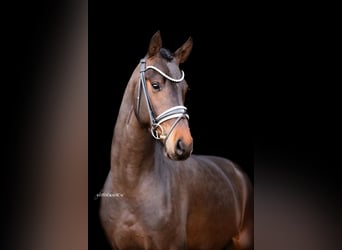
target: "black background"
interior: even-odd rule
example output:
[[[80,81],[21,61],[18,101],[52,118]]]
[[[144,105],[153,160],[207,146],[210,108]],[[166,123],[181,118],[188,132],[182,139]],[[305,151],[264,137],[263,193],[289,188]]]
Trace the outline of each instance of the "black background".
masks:
[[[333,53],[334,34],[326,23],[321,20],[326,17],[319,13],[315,14],[305,13],[302,5],[292,9],[286,6],[282,9],[275,5],[273,10],[263,10],[263,6],[243,6],[199,5],[164,6],[141,3],[128,7],[124,5],[119,7],[114,4],[89,4],[89,116],[90,156],[108,167],[108,156],[109,152],[115,121],[123,93],[129,77],[141,58],[145,55],[151,37],[157,30],[161,31],[163,46],[175,51],[190,35],[195,42],[190,58],[180,67],[184,70],[190,89],[186,101],[190,116],[190,124],[195,142],[194,153],[210,153],[226,156],[240,163],[251,176],[253,176],[253,149],[258,139],[261,145],[264,140],[274,143],[274,148],[290,148],[291,141],[301,147],[307,147],[308,153],[332,134],[337,125],[336,118],[339,99],[336,95],[336,86],[331,74],[337,67],[328,60],[328,55]],[[96,171],[103,172],[102,168],[96,167]]]
[[[253,119],[252,115],[254,106],[254,89],[257,81],[255,77],[256,71],[251,65],[256,63],[260,52],[254,50],[256,44],[252,42],[255,30],[251,35],[252,24],[241,18],[222,16],[216,16],[214,12],[212,18],[192,10],[190,16],[187,9],[177,8],[164,9],[155,7],[143,8],[141,12],[134,12],[109,6],[94,6],[90,3],[89,28],[89,166],[89,249],[105,249],[98,244],[106,244],[98,220],[98,207],[99,201],[93,198],[101,189],[110,167],[110,152],[113,130],[124,90],[132,72],[141,58],[145,56],[151,37],[158,29],[161,33],[164,47],[174,51],[180,46],[191,36],[194,43],[193,49],[188,59],[181,67],[184,71],[190,90],[187,95],[185,105],[188,109],[190,117],[190,126],[194,142],[194,154],[207,154],[223,156],[237,162],[246,172],[254,183]],[[122,11],[128,14],[121,16],[117,16]]]
[[[333,162],[336,158],[336,149],[330,142],[332,138],[337,138],[336,130],[338,126],[336,120],[338,101],[335,86],[331,85],[331,71],[337,68],[327,60],[327,54],[334,53],[329,44],[334,42],[334,36],[322,14],[308,11],[308,6],[243,6],[199,5],[194,6],[174,5],[160,7],[152,4],[142,4],[132,8],[119,8],[115,6],[90,4],[89,27],[89,236],[89,249],[104,249],[108,247],[98,222],[98,200],[92,199],[101,188],[110,166],[109,161],[110,148],[114,125],[125,86],[138,61],[145,55],[151,36],[160,29],[164,47],[175,50],[191,36],[195,44],[188,60],[182,66],[190,89],[185,104],[188,108],[190,115],[190,125],[194,141],[194,153],[220,155],[235,161],[241,165],[255,184],[259,184],[259,192],[265,186],[268,192],[279,185],[292,195],[297,186],[314,186],[313,190],[309,188],[303,192],[313,192],[317,183],[327,182],[321,191],[334,190],[329,194],[335,194],[336,181],[332,181],[336,176]],[[263,231],[262,220],[259,224],[259,233]],[[322,165],[329,172],[321,172]]]

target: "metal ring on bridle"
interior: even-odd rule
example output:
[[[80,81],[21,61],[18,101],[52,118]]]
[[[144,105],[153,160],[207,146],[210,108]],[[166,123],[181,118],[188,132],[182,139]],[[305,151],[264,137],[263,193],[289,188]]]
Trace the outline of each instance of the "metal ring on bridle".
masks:
[[[158,139],[163,139],[167,136],[164,135],[164,131],[161,125],[159,124],[153,124],[151,127],[151,133],[154,138],[160,140]],[[157,131],[158,126],[161,130],[161,132],[159,135]]]

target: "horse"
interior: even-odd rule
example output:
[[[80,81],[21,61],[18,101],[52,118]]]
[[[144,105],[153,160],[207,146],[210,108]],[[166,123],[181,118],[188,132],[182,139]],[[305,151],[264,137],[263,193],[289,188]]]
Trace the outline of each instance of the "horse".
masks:
[[[193,140],[189,126],[189,115],[184,104],[188,86],[180,65],[186,61],[193,47],[193,40],[190,35],[186,42],[173,52],[163,47],[159,29],[151,38],[147,51],[134,70],[125,89],[113,133],[110,158],[110,169],[103,185],[99,210],[100,221],[106,238],[113,249],[118,250],[138,249],[151,250],[220,250],[225,249],[248,250],[254,249],[253,185],[248,176],[238,164],[221,156],[193,154]]]

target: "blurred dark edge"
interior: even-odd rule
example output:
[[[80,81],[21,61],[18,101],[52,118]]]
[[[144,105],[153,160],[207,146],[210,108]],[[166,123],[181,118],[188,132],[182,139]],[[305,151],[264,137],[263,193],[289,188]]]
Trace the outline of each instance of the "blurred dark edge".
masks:
[[[1,207],[2,223],[1,249],[87,249],[87,241],[87,119],[88,105],[87,101],[88,81],[88,5],[87,1],[75,1],[18,1],[4,4],[2,9],[4,13],[3,19],[4,65],[2,96],[3,122],[5,126],[3,132],[4,160],[1,187],[4,201]]]

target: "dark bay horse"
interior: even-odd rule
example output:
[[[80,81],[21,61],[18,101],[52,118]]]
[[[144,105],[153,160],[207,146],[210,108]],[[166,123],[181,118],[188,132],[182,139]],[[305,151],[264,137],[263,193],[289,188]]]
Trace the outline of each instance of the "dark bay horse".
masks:
[[[192,48],[192,41],[191,37],[173,53],[162,47],[161,32],[157,31],[151,39],[146,56],[139,63],[129,79],[123,98],[114,131],[111,152],[111,167],[101,193],[100,218],[105,234],[113,249],[188,250],[254,249],[253,187],[248,177],[235,163],[223,157],[192,154],[193,142],[189,127],[187,108],[183,106],[187,89],[184,73],[178,66],[188,58]]]

